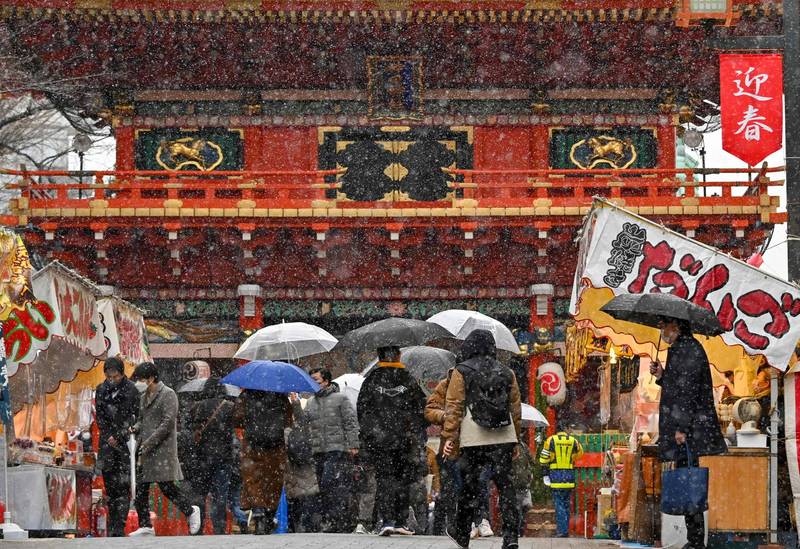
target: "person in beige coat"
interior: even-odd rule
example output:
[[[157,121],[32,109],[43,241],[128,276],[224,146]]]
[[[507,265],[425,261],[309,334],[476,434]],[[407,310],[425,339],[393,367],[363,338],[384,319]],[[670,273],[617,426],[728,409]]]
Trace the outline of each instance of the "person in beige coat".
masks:
[[[184,479],[178,458],[177,443],[177,429],[178,399],[174,391],[159,380],[159,373],[155,364],[147,362],[137,366],[131,378],[142,392],[138,422],[131,428],[137,436],[138,463],[135,503],[140,528],[128,535],[132,536],[155,535],[150,518],[149,494],[151,483],[157,483],[160,491],[188,518],[190,535],[198,534],[201,524],[201,515],[199,507],[191,504],[190,498],[174,483]]]
[[[503,549],[517,549],[519,514],[513,480],[513,461],[518,455],[518,443],[521,425],[521,401],[519,388],[514,373],[495,359],[495,340],[490,331],[478,329],[470,333],[465,340],[460,353],[460,362],[451,375],[446,394],[443,455],[451,459],[458,458],[457,463],[464,483],[458,499],[455,525],[448,525],[447,534],[461,549],[469,547],[470,526],[478,505],[480,474],[487,465],[491,464],[495,470],[494,481],[500,495],[500,505],[503,524]]]

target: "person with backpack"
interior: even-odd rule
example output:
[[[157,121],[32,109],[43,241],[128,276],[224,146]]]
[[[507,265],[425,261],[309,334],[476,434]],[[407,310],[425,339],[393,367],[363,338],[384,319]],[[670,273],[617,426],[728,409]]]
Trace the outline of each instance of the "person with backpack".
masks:
[[[395,346],[378,348],[378,365],[368,373],[362,385],[357,402],[357,412],[360,429],[361,452],[366,452],[368,461],[374,468],[377,488],[375,502],[377,510],[383,521],[383,525],[378,534],[382,536],[389,536],[393,534],[410,535],[414,533],[407,525],[411,485],[420,478],[420,450],[424,444],[425,422],[424,417],[425,395],[417,380],[408,372],[400,361],[400,349]]]
[[[519,387],[514,373],[496,359],[495,340],[491,332],[479,328],[471,332],[464,341],[460,354],[460,362],[452,373],[446,394],[443,455],[451,459],[456,459],[461,472],[463,485],[458,500],[455,525],[447,525],[447,535],[462,549],[468,548],[470,540],[470,527],[478,506],[481,473],[487,465],[492,464],[494,468],[494,480],[499,493],[503,529],[502,549],[518,549],[518,519],[513,473],[513,461],[518,455],[518,444],[521,425],[521,403]]]
[[[561,425],[559,432],[547,438],[540,453],[539,463],[549,468],[548,477],[554,503],[556,515],[557,537],[566,538],[569,534],[569,525],[571,498],[575,485],[575,477],[574,470],[575,462],[583,455],[583,449],[579,441],[567,432],[566,425]]]
[[[244,390],[234,406],[234,425],[243,429],[244,436],[240,466],[242,481],[241,508],[252,510],[253,533],[257,535],[270,534],[274,526],[274,517],[278,507],[284,482],[287,458],[285,438],[285,429],[292,425],[293,417],[291,405],[287,394],[253,390]]]
[[[308,400],[303,414],[308,417],[309,430],[320,493],[321,511],[323,515],[323,532],[343,533],[351,530],[352,526],[345,523],[348,519],[353,481],[353,460],[359,449],[359,433],[357,416],[350,399],[339,391],[338,385],[332,382],[331,372],[324,368],[317,368],[310,372],[311,377],[319,384],[320,390]]]

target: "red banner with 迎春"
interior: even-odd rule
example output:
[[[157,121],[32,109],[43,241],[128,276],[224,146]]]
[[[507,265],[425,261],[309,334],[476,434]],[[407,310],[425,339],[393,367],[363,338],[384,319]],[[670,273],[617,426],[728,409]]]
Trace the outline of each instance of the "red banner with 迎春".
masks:
[[[779,150],[782,146],[783,124],[783,91],[782,54],[720,54],[720,97],[723,149],[751,166],[758,164],[770,154]]]

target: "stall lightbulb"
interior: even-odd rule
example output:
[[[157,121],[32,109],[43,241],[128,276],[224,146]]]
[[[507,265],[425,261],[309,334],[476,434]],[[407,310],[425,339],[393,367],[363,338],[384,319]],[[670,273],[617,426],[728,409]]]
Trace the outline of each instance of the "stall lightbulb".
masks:
[[[613,345],[610,347],[609,354],[609,363],[612,364],[616,364],[617,362],[617,353],[615,348]]]

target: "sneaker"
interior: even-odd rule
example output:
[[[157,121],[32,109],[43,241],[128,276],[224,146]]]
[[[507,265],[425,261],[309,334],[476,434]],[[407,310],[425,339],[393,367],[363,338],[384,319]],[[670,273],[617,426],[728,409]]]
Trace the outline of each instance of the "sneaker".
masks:
[[[406,526],[401,526],[403,527],[396,527],[392,530],[394,530],[393,534],[404,535],[413,535],[416,533],[410,527]]]
[[[356,534],[367,534],[369,533],[362,523],[358,523],[354,532]]]
[[[503,542],[502,549],[519,549],[519,547],[518,543],[513,542],[511,543],[507,543]]]
[[[130,537],[147,536],[154,536],[155,532],[153,527],[141,527],[127,535]]]
[[[480,531],[479,527],[474,524],[476,523],[472,523],[470,533],[469,535],[470,539],[475,539],[479,537],[480,537]]]
[[[192,512],[188,518],[189,530],[190,535],[196,535],[200,531],[201,523],[201,512],[199,507],[193,504],[192,508]]]
[[[379,536],[387,537],[392,535],[392,534],[396,532],[394,527],[389,525],[386,525],[382,527],[378,533]]]
[[[490,537],[494,536],[494,534],[489,523],[487,519],[483,519],[479,525],[478,524],[478,529],[480,537]]]
[[[445,529],[446,535],[461,549],[467,549],[469,544],[469,536],[466,536],[466,540],[462,537],[452,533],[449,527]]]

